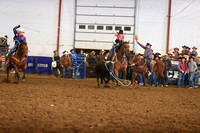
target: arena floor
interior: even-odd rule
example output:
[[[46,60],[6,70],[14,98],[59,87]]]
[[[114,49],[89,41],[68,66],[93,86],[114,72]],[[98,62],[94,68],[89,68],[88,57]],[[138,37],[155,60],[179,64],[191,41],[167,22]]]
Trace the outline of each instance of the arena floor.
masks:
[[[11,75],[11,83],[5,83],[2,81],[7,75],[0,73],[0,132],[7,132],[11,133],[22,132],[38,132],[36,133],[45,132],[76,132],[74,133],[81,132],[99,133],[106,132],[143,132],[200,132],[200,88],[196,89],[178,88],[175,86],[171,86],[167,88],[155,87],[119,87],[119,89],[115,88],[114,84],[111,84],[111,88],[97,88],[96,79],[62,79],[45,75],[27,75],[26,81],[19,84],[14,84],[14,74]]]

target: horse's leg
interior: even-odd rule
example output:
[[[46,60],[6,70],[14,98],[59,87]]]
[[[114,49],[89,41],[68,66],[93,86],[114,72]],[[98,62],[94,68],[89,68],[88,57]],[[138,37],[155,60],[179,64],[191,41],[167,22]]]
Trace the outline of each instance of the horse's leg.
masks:
[[[132,81],[132,85],[133,84],[137,76],[138,72],[133,72],[132,79],[131,83]]]
[[[98,72],[97,77],[97,86],[100,87],[99,80],[99,78],[100,74]]]
[[[15,65],[14,64],[15,74],[15,82],[18,83],[19,83],[19,71],[17,66]]]
[[[9,65],[7,68],[7,82],[9,82],[9,74],[11,67]]]
[[[119,71],[116,69],[114,69],[115,76],[117,77],[118,80],[118,77]],[[118,85],[118,81],[117,79],[116,82],[116,87],[120,86]]]
[[[23,69],[23,76],[22,81],[25,81],[25,69]]]

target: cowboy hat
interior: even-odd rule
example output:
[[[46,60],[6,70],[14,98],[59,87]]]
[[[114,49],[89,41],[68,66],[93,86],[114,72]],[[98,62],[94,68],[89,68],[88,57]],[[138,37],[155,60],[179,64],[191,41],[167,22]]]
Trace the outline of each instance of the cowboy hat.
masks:
[[[197,49],[197,47],[193,46],[192,49]]]
[[[75,49],[72,49],[69,51],[72,52],[74,50],[75,52]]]
[[[23,29],[22,28],[18,28],[17,30],[18,34],[19,32],[24,33],[25,33]]]
[[[102,49],[101,52],[104,52],[106,50]]]
[[[119,30],[118,34],[123,34],[123,30]]]
[[[149,46],[147,45],[151,46],[153,46],[149,43],[147,43],[146,46]]]
[[[68,52],[66,51],[65,50],[64,55],[68,55]]]
[[[190,47],[188,46],[185,48],[190,50]]]
[[[6,35],[3,37],[8,38],[8,36]]]
[[[56,50],[53,51],[54,53],[59,51]]]
[[[183,46],[182,47],[182,48],[186,48],[188,46],[185,45]]]
[[[177,49],[179,50],[180,49],[176,47],[175,49],[174,47],[174,50]]]

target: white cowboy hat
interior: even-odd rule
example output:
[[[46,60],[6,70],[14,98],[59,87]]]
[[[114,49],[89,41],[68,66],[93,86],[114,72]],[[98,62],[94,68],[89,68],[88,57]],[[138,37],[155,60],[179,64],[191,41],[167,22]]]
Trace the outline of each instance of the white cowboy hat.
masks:
[[[68,55],[68,54],[67,50],[65,53],[64,51],[64,55]]]
[[[20,29],[17,29],[18,34],[20,32],[25,33],[23,29],[22,28],[18,28]]]

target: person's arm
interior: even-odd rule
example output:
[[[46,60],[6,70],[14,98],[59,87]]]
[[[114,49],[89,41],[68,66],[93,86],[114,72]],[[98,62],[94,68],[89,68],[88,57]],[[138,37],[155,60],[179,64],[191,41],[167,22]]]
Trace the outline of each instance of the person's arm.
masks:
[[[117,36],[114,36],[112,41],[114,45],[115,44],[117,43],[115,42],[117,38]]]
[[[178,65],[178,69],[181,73],[182,71],[182,69],[180,67],[180,62]]]
[[[16,29],[20,27],[20,25],[19,25],[13,28],[14,35],[15,34],[16,35],[18,33]]]
[[[186,66],[186,72],[188,72],[188,63]]]
[[[60,64],[62,68],[63,66],[63,56],[60,61]]]
[[[194,71],[196,71],[197,70],[197,66],[195,62],[194,64]]]
[[[138,42],[137,42],[143,49],[147,48],[142,44]]]

